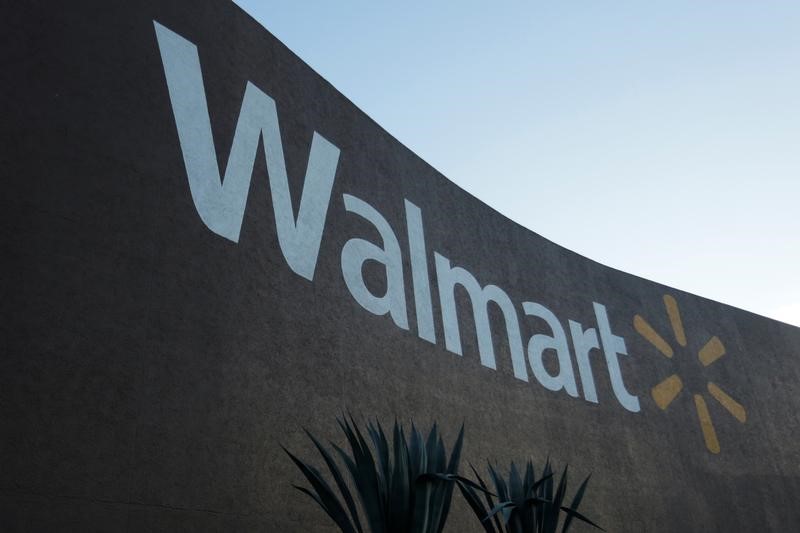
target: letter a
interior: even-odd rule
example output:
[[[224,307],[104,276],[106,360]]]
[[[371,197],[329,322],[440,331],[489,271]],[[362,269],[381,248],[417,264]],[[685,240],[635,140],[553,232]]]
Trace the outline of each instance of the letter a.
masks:
[[[343,197],[346,210],[362,217],[377,229],[383,241],[383,248],[363,239],[355,238],[346,241],[341,253],[341,266],[346,285],[357,302],[369,312],[378,315],[389,313],[397,326],[403,329],[409,329],[407,315],[401,250],[395,234],[388,222],[376,209],[364,201],[346,193]],[[377,296],[370,291],[363,278],[363,266],[366,261],[374,261],[383,265],[386,271],[386,293],[382,296]]]

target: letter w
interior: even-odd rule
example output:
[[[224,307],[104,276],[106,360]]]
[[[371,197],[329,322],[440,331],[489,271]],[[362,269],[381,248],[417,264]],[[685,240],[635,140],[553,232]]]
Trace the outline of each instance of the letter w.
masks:
[[[194,44],[153,20],[192,197],[199,216],[210,230],[234,242],[238,242],[259,140],[263,140],[279,245],[290,268],[300,276],[312,281],[314,273],[340,151],[337,147],[315,132],[312,141],[298,215],[295,219],[290,195],[275,101],[251,83],[247,84],[223,181],[220,176],[197,48]]]

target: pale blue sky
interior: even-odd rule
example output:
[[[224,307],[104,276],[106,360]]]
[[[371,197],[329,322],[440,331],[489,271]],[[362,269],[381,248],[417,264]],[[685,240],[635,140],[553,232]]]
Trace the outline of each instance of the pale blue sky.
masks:
[[[267,1],[236,0],[248,12],[385,129],[453,181],[510,218],[553,241],[606,265],[800,326],[800,46],[800,2],[759,0],[492,2]]]

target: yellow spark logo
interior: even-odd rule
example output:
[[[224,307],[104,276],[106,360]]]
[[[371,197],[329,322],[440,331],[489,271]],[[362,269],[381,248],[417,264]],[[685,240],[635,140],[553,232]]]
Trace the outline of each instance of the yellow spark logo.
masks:
[[[709,451],[716,454],[720,452],[720,446],[705,399],[701,393],[693,395],[696,410],[706,446]],[[672,374],[652,388],[651,395],[660,409],[665,410],[680,393],[684,385],[679,375]],[[633,322],[635,330],[663,355],[669,359],[675,355],[672,347],[641,315],[635,315]],[[714,383],[709,381],[707,385],[708,393],[742,424],[746,421],[746,409]],[[663,299],[676,342],[682,347],[687,347],[687,341],[677,302],[671,295],[665,295]],[[726,354],[725,346],[718,337],[712,336],[699,351],[697,355],[703,367],[707,367]]]

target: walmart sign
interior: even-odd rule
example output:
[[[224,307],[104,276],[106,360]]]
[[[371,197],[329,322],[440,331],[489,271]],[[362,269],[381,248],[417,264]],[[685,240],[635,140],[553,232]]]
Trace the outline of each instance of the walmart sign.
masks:
[[[201,220],[211,231],[233,242],[238,240],[260,138],[263,142],[278,241],[289,268],[309,281],[313,280],[339,157],[341,151],[317,132],[313,134],[298,213],[293,211],[275,101],[252,83],[247,83],[224,177],[220,176],[197,46],[155,21],[154,25],[192,197]],[[445,349],[462,356],[461,334],[455,297],[456,285],[464,288],[470,296],[481,362],[487,368],[497,369],[487,306],[491,301],[503,311],[514,377],[529,382],[529,367],[539,384],[552,391],[562,391],[594,403],[599,403],[590,358],[594,353],[602,351],[615,398],[627,411],[639,412],[639,399],[627,391],[620,367],[620,357],[628,355],[624,338],[613,333],[604,304],[592,302],[596,323],[588,326],[569,319],[567,329],[552,311],[537,301],[525,301],[520,305],[525,316],[542,318],[552,331],[532,335],[525,347],[520,330],[518,308],[502,288],[491,284],[483,285],[467,269],[454,265],[446,256],[433,251]],[[426,342],[437,343],[422,211],[410,201],[404,200],[409,250],[402,250],[394,229],[376,208],[353,194],[341,195],[346,211],[371,223],[382,238],[379,244],[354,236],[341,249],[341,273],[352,296],[365,310],[377,315],[388,315],[399,328],[410,330],[402,254],[409,253],[417,335]],[[362,268],[367,261],[378,262],[386,271],[386,293],[374,294],[364,281]],[[545,367],[544,356],[551,349],[558,357],[558,371],[554,373]],[[573,368],[573,355],[582,386],[580,392]],[[568,335],[575,352],[570,351]]]

